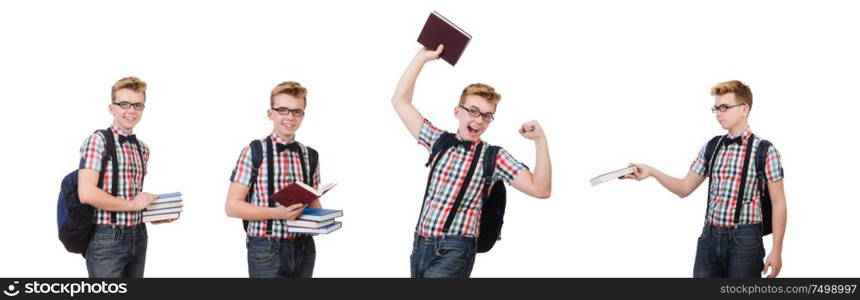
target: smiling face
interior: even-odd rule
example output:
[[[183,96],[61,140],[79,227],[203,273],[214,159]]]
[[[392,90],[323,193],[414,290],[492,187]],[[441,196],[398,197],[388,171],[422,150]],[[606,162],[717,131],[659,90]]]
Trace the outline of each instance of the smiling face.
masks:
[[[467,95],[461,105],[455,108],[454,113],[459,122],[458,133],[460,138],[467,141],[477,141],[486,130],[490,124],[490,122],[480,115],[476,117],[471,116],[467,109],[475,111],[476,110],[482,114],[491,113],[495,113],[496,105],[491,103],[486,99],[477,95]],[[466,109],[462,108],[461,106],[468,108]]]
[[[145,102],[145,97],[144,93],[135,91],[130,89],[123,88],[116,91],[115,90],[113,103],[109,105],[109,111],[113,116],[115,125],[127,133],[131,133],[142,117],[143,110],[138,110],[134,108],[134,105],[139,103],[142,104]],[[131,103],[132,106],[128,108],[123,108],[118,104],[124,102]]]
[[[272,107],[267,111],[268,117],[273,123],[273,131],[282,138],[288,140],[293,139],[296,132],[300,127],[304,117],[295,115],[298,110],[304,111],[305,105],[305,100],[301,98],[283,93],[274,96],[271,100]],[[290,110],[286,115],[280,114],[277,110],[285,111]]]

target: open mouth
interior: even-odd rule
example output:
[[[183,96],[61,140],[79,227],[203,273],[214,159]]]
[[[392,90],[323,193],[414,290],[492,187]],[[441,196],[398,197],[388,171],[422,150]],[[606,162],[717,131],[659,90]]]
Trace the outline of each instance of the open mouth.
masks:
[[[467,129],[470,134],[476,134],[480,131],[479,130],[470,125],[471,126],[467,126]]]

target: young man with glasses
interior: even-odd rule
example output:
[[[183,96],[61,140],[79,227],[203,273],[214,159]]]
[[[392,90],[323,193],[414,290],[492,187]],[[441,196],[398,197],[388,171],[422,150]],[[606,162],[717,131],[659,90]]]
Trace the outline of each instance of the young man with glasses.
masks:
[[[253,278],[294,277],[312,278],[316,254],[314,240],[310,235],[289,233],[285,220],[295,220],[305,207],[321,208],[319,198],[308,205],[298,204],[287,207],[282,206],[270,198],[272,194],[297,181],[302,181],[316,188],[319,188],[320,178],[318,163],[313,163],[318,156],[315,150],[296,141],[295,135],[301,124],[305,115],[307,89],[296,82],[289,81],[276,85],[270,94],[270,107],[267,114],[273,125],[272,133],[263,139],[254,141],[243,149],[232,173],[226,204],[226,212],[228,216],[245,220],[246,241],[249,276]],[[255,151],[260,160],[256,168],[253,160]]]
[[[147,231],[141,213],[157,196],[142,191],[147,162],[150,156],[150,149],[132,133],[142,116],[146,98],[146,83],[135,77],[127,77],[116,81],[111,90],[111,103],[108,108],[114,119],[108,131],[98,131],[85,140],[81,148],[81,158],[79,172],[78,190],[81,203],[88,204],[96,208],[93,221],[96,226],[88,247],[84,255],[89,276],[95,278],[114,278],[127,277],[138,278],[143,277],[147,246]],[[115,156],[102,160],[106,155],[106,143],[109,140],[114,142]],[[103,168],[104,178],[98,178]],[[166,220],[154,223],[166,223],[173,220]],[[112,137],[103,136],[108,132]]]
[[[711,108],[722,128],[728,131],[725,136],[715,138],[703,147],[684,178],[671,177],[650,166],[642,164],[630,164],[637,170],[624,178],[642,180],[652,176],[665,188],[682,198],[687,196],[700,186],[706,177],[710,177],[707,211],[704,227],[698,241],[694,267],[694,277],[760,277],[771,269],[767,277],[775,277],[779,274],[782,264],[781,256],[787,216],[783,183],[783,172],[780,156],[776,149],[750,131],[748,119],[752,104],[752,94],[748,86],[735,80],[717,84],[711,90],[715,105]],[[773,234],[772,249],[766,260],[762,261],[765,253],[762,237],[771,227]],[[759,156],[755,155],[760,147],[766,147],[767,151],[762,150],[764,161],[755,161]],[[764,170],[757,170],[758,166],[764,166]],[[771,206],[768,212],[768,202]]]
[[[454,144],[433,158],[427,187],[414,236],[413,248],[411,256],[411,276],[415,278],[444,277],[469,277],[474,263],[481,213],[483,185],[487,184],[482,179],[483,169],[474,165],[483,166],[484,154],[491,145],[479,139],[494,119],[497,104],[501,97],[491,86],[479,83],[467,86],[461,94],[459,103],[452,112],[459,123]],[[546,136],[536,120],[523,123],[519,131],[522,136],[535,142],[536,152],[536,165],[534,173],[530,172],[525,165],[516,160],[505,149],[499,149],[495,158],[495,167],[492,179],[500,180],[533,197],[548,198],[551,192],[551,168]],[[422,116],[412,104],[413,92],[416,80],[425,63],[438,58],[444,47],[440,45],[436,51],[420,49],[403,74],[392,99],[392,103],[398,115],[410,133],[420,145],[431,151],[436,141],[447,132],[436,127]],[[474,169],[474,173],[469,174],[469,169]]]

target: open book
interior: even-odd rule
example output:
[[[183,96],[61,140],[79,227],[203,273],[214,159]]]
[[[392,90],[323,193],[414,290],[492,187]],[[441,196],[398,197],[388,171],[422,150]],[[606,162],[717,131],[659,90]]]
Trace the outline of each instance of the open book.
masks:
[[[602,174],[590,180],[591,186],[594,186],[626,175],[634,173],[635,169],[634,167],[629,167],[621,169]]]
[[[318,190],[300,181],[293,182],[286,187],[273,195],[272,199],[283,206],[288,206],[300,203],[303,204],[307,204],[320,197],[336,186],[336,183],[331,183],[323,186]]]

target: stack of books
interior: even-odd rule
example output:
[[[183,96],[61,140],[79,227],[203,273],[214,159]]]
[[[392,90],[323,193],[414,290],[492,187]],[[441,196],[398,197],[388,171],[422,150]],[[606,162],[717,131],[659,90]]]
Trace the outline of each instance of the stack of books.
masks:
[[[162,194],[154,201],[142,212],[143,218],[143,222],[152,222],[166,220],[178,219],[183,208],[182,196],[180,192],[163,194]]]
[[[311,208],[305,208],[300,216],[295,220],[287,220],[286,223],[288,232],[295,233],[320,234],[327,234],[339,229],[342,227],[342,223],[335,220],[337,218],[343,216],[342,210]]]

